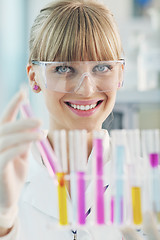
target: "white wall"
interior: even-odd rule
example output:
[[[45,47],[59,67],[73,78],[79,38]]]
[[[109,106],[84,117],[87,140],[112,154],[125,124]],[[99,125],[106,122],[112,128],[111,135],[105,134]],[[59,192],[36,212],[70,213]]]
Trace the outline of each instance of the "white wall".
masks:
[[[41,118],[41,119],[43,122],[43,126],[41,126],[45,129],[48,129],[48,113],[44,103],[44,99],[43,98],[42,93],[36,94],[31,91],[30,92],[30,97],[32,106],[35,116]],[[28,41],[29,39],[29,37],[30,29],[36,16],[38,15],[40,10],[47,4],[52,1],[50,0],[27,0],[28,2],[28,28],[27,32],[28,36]]]
[[[109,8],[112,12],[114,15],[115,19],[119,22],[123,22],[129,19],[130,17],[131,19],[132,11],[132,0],[116,0],[118,1],[110,0],[102,0],[102,1],[105,5],[109,7]]]
[[[52,1],[50,0],[27,0],[28,2],[28,10],[29,8],[28,15],[28,20],[29,18],[28,27],[30,28],[33,22],[35,17],[37,16],[39,12],[44,6],[50,2]]]
[[[105,5],[109,7],[109,8],[113,13],[118,22],[123,22],[127,20],[127,19],[131,17],[132,13],[132,2],[133,0],[101,0],[99,1],[105,4]],[[53,0],[28,0],[28,6],[30,10],[29,13],[29,19],[30,17],[29,26],[30,26],[33,21],[34,17],[39,13],[37,12],[47,4],[51,2]]]
[[[18,86],[23,82],[26,81],[25,67],[26,57],[26,26],[25,21],[26,17],[25,12],[25,0],[13,0],[15,1],[7,0],[0,0],[0,73],[1,71],[0,78],[1,87],[0,90],[0,94],[1,98],[0,103],[0,111],[6,104],[14,93],[14,92],[18,90]]]

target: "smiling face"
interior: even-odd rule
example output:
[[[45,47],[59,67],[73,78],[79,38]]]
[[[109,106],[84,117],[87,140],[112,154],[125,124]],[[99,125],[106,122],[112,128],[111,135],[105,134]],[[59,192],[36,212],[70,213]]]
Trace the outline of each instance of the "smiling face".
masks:
[[[95,130],[100,130],[103,122],[112,110],[115,102],[116,92],[108,93],[110,94],[92,92],[92,94],[86,87],[82,89],[80,94],[65,93],[67,94],[58,93],[54,92],[54,93],[49,90],[44,89],[44,95],[46,103],[50,116],[50,124],[52,129],[65,129],[69,130],[74,129],[85,129],[89,132]]]
[[[121,43],[117,27],[112,14],[105,6],[91,0],[63,0],[54,2],[42,10],[36,19],[31,30],[30,47],[30,55],[28,69],[29,78],[32,86],[36,83],[40,87],[35,92],[42,90],[47,108],[49,113],[50,125],[50,129],[87,129],[88,131],[99,130],[101,127],[103,122],[112,111],[116,97],[117,87],[109,91],[103,92],[99,91],[100,75],[97,75],[98,83],[95,81],[95,77],[91,71],[82,66],[80,68],[80,74],[79,79],[83,76],[82,80],[76,89],[76,91],[68,92],[68,87],[64,87],[67,92],[62,92],[58,89],[52,89],[52,85],[46,88],[44,84],[44,77],[39,67],[31,64],[31,60],[42,61],[62,62],[81,61],[97,61],[120,60],[122,51]],[[65,67],[57,68],[59,72],[67,71]],[[96,66],[93,71],[99,71],[106,68],[102,67],[98,68]],[[59,85],[60,75],[55,78]],[[71,69],[67,68],[68,73],[71,74]]]
[[[47,88],[44,84],[44,77],[41,70],[40,66],[32,66],[29,73],[34,72],[34,78],[40,87],[43,93],[45,101],[49,114],[50,123],[50,127],[52,130],[59,129],[64,129],[68,130],[75,129],[86,129],[88,132],[101,129],[102,123],[108,116],[111,112],[113,108],[115,102],[117,87],[114,87],[112,91],[105,92],[101,92],[97,91],[101,87],[95,84],[88,76],[84,76],[84,78],[81,84],[75,92],[67,93],[63,93],[51,90],[51,88]],[[86,68],[83,70],[81,65],[81,73],[86,72]]]

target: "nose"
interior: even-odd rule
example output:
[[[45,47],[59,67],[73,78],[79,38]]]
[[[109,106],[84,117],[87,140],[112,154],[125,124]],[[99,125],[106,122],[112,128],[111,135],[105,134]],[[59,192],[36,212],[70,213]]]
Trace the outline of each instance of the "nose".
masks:
[[[88,73],[84,73],[81,77],[79,82],[75,90],[73,91],[77,94],[82,95],[86,97],[88,97],[92,95],[96,90],[95,84],[94,83],[90,76],[89,77]]]

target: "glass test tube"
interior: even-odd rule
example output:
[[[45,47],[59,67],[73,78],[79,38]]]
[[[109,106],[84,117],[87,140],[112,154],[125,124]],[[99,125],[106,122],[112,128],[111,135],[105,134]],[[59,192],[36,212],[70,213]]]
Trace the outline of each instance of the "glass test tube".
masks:
[[[133,129],[135,130],[127,130],[126,132],[128,148],[130,162],[129,165],[130,165],[129,172],[129,177],[131,188],[132,209],[132,215],[133,223],[137,225],[140,225],[142,222],[142,193],[141,195],[142,187],[141,189],[142,183],[142,178],[140,170],[141,159],[140,156],[140,133],[138,129]]]
[[[67,157],[66,135],[66,131],[65,130],[61,130],[59,131],[57,130],[53,132],[54,144],[55,153],[62,167],[62,171],[56,173],[58,181],[58,197],[59,215],[59,224],[62,225],[66,225],[68,224],[67,209],[67,194],[66,183],[66,179],[65,179],[68,168]]]
[[[75,153],[77,170],[76,174],[77,178],[77,210],[78,208],[77,215],[77,220],[79,225],[84,225],[86,222],[86,212],[85,193],[85,174],[87,159],[87,134],[86,130],[75,130]]]
[[[159,158],[160,150],[160,133],[158,129],[150,129],[148,130],[143,130],[142,133],[143,152],[144,158],[146,158],[149,165],[149,170],[150,178],[149,176],[150,182],[150,203],[151,209],[156,214],[158,222],[160,222],[160,193],[159,189],[160,179]]]
[[[112,223],[119,224],[123,224],[124,222],[124,167],[126,159],[125,150],[125,143],[124,132],[120,130],[112,130],[111,133],[112,151],[113,159],[112,163],[113,177],[114,182],[113,185],[113,194],[111,197],[110,208],[111,206],[110,222]]]
[[[151,180],[152,182],[152,196],[153,196],[152,198],[153,210],[156,214],[158,222],[160,222],[160,192],[159,194],[160,190],[159,188],[160,180],[160,173],[158,168],[159,162],[159,154],[157,153],[152,153],[150,154],[149,155],[151,168],[152,174]]]
[[[74,147],[75,141],[75,131],[69,131],[69,148],[70,170],[70,181],[71,197],[73,209],[73,225],[76,225],[77,221],[77,193],[76,178],[76,174],[77,170],[76,166],[76,162],[75,145]]]
[[[54,152],[47,138],[44,137],[42,140],[36,141],[36,144],[46,166],[49,173],[51,177],[54,177],[55,173],[60,169],[60,166],[58,162]],[[28,99],[27,99],[22,103],[21,107],[21,111],[23,116],[29,118],[35,117],[33,113]]]
[[[110,207],[111,211],[110,212],[110,221],[112,225],[114,222],[114,216],[115,212],[114,214],[115,204],[115,198],[112,194],[111,198]]]
[[[141,201],[141,188],[137,186],[132,186],[131,189],[132,198],[132,202],[133,218],[133,223],[137,225],[141,224],[142,222],[142,216]]]
[[[97,132],[94,132],[93,146],[94,152],[94,165],[95,163],[94,170],[95,186],[95,200],[96,210],[95,208],[96,214],[96,222],[99,226],[100,225],[105,223],[105,219],[104,212],[105,214],[104,203],[104,195],[103,176],[103,136],[102,132],[98,131],[100,132],[95,131]]]
[[[115,204],[115,219],[117,223],[122,224],[124,220],[124,214],[123,216],[124,210],[124,181],[123,176],[124,172],[123,167],[124,169],[125,154],[125,150],[124,146],[117,146],[116,149],[116,176],[117,174],[116,181],[116,187]]]

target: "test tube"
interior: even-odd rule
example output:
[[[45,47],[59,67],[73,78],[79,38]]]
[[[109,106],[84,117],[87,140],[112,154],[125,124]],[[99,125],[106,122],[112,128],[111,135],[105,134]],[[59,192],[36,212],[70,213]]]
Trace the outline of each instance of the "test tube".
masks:
[[[115,207],[115,211],[116,215],[115,218],[117,223],[122,224],[124,220],[124,181],[123,177],[124,171],[125,151],[125,150],[124,146],[120,146],[120,145],[116,147],[116,167],[117,165],[116,174],[117,174],[116,181],[116,190]]]
[[[142,161],[140,157],[140,133],[138,129],[133,129],[135,130],[127,130],[126,132],[128,148],[130,161],[129,172],[129,177],[131,188],[132,209],[132,216],[133,222],[135,225],[139,225],[141,224],[143,219],[142,218],[142,183],[143,181],[140,169]]]
[[[86,215],[85,190],[85,175],[87,159],[87,134],[86,130],[75,130],[75,154],[77,170],[76,176],[77,174],[77,210],[78,208],[77,216],[77,220],[79,225],[84,225],[86,222]]]
[[[111,211],[110,212],[110,223],[113,224],[114,223],[114,219],[115,211],[114,213],[115,205],[115,195],[112,195],[110,201],[110,207]]]
[[[73,225],[76,225],[77,221],[77,194],[76,177],[76,170],[77,172],[76,163],[75,148],[74,143],[75,145],[75,131],[71,130],[70,132],[69,130],[69,151],[70,167],[70,183],[71,191],[71,195],[73,210]]]
[[[124,175],[124,169],[126,161],[126,145],[124,132],[120,130],[112,130],[111,133],[112,151],[113,159],[112,164],[113,178],[114,182],[113,185],[114,193],[111,198],[111,217],[110,222],[113,223],[113,222],[119,225],[124,223]]]
[[[94,161],[95,165],[94,168],[95,184],[95,188],[96,210],[95,208],[96,214],[96,222],[99,226],[100,225],[105,223],[105,219],[104,212],[105,214],[104,203],[104,195],[103,176],[103,137],[104,137],[101,131],[94,131],[93,147],[94,151]]]
[[[54,177],[55,173],[60,170],[60,165],[57,160],[56,156],[47,138],[44,137],[42,140],[38,141],[36,141],[37,148],[38,148],[41,155],[51,177]],[[34,115],[30,105],[29,99],[25,99],[21,105],[21,111],[23,116],[27,118],[31,118],[35,116]],[[40,130],[41,129],[37,130],[40,131]]]
[[[142,130],[142,135],[143,153],[143,157],[147,159],[148,161],[150,172],[149,170],[150,178],[150,201],[151,209],[156,214],[158,222],[160,222],[160,190],[159,192],[160,176],[159,163],[160,143],[160,134],[158,129],[150,129],[146,130]]]
[[[68,224],[67,211],[67,197],[66,182],[65,178],[68,170],[67,155],[66,135],[66,131],[64,130],[57,130],[53,132],[54,145],[55,153],[58,159],[61,163],[62,169],[62,171],[56,173],[58,181],[58,196],[59,214],[59,224],[62,225],[66,225]]]

